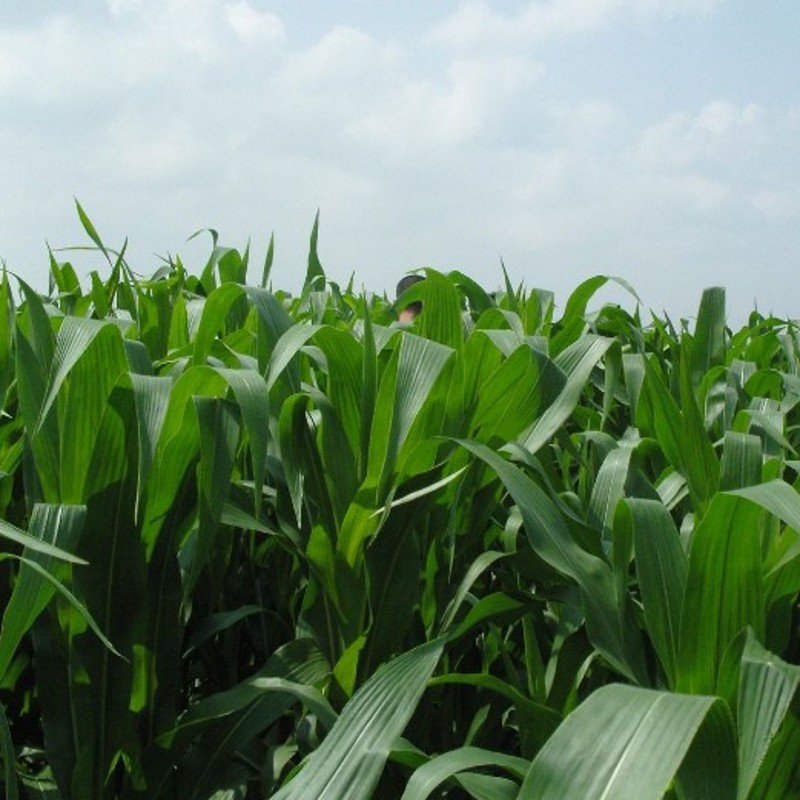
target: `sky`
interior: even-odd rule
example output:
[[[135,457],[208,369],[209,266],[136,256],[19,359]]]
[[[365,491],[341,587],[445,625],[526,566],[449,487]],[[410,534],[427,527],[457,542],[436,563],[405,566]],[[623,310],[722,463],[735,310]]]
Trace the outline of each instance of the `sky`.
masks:
[[[726,286],[729,322],[739,324],[752,309],[800,319],[800,293],[793,291],[800,267],[800,7],[797,0],[484,0],[394,3],[279,0],[0,0],[0,260],[43,291],[47,285],[48,249],[89,244],[73,205],[77,197],[109,247],[128,241],[129,263],[139,274],[152,274],[171,253],[199,272],[211,239],[186,239],[200,228],[216,228],[222,244],[242,249],[250,240],[256,282],[271,233],[275,238],[274,287],[296,291],[303,281],[312,221],[320,211],[319,255],[330,280],[391,293],[398,278],[412,268],[461,269],[490,290],[502,286],[501,259],[514,283],[554,291],[560,309],[578,283],[596,273],[621,277],[633,285],[644,307],[676,318],[694,316],[703,287]],[[103,265],[88,252],[58,250],[82,276]],[[622,289],[597,298],[630,305]]]

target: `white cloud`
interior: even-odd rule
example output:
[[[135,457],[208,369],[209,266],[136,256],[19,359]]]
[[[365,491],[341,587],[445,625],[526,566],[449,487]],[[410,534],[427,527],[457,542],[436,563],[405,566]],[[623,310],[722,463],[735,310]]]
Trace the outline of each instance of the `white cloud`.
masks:
[[[280,269],[302,270],[311,222],[318,206],[322,214],[321,258],[334,277],[344,281],[352,268],[372,288],[380,288],[385,273],[422,263],[463,269],[491,286],[497,279],[500,253],[515,276],[562,292],[591,272],[619,272],[660,300],[671,280],[696,281],[694,265],[745,262],[774,229],[797,225],[800,112],[749,95],[717,91],[699,104],[675,90],[667,95],[677,112],[666,115],[645,97],[596,90],[588,74],[562,94],[563,78],[549,80],[547,55],[526,46],[540,39],[602,29],[627,15],[667,16],[708,12],[716,3],[658,0],[559,0],[519,3],[466,2],[430,35],[421,30],[404,37],[344,24],[326,27],[307,43],[301,43],[289,12],[277,17],[256,0],[110,0],[106,16],[50,16],[35,26],[0,30],[0,169],[8,198],[0,208],[0,256],[14,257],[6,231],[31,230],[59,245],[81,237],[70,212],[70,196],[78,195],[108,239],[127,234],[147,254],[180,247],[182,235],[209,224],[220,229],[228,244],[275,229],[277,240],[276,280],[294,280]],[[636,267],[668,273],[637,278]],[[724,274],[703,281],[731,282]]]
[[[648,127],[642,134],[638,155],[643,162],[654,165],[680,167],[702,160],[708,162],[725,162],[763,144],[767,132],[764,107],[752,103],[740,106],[723,99],[718,99],[708,103],[697,113],[693,115],[683,112],[676,113]]]
[[[237,2],[226,3],[224,7],[225,15],[228,23],[235,33],[247,44],[256,44],[285,41],[286,36],[285,28],[280,18],[275,14],[256,10],[245,0],[237,0]]]
[[[346,133],[355,140],[381,149],[395,155],[428,152],[443,147],[453,147],[479,139],[494,129],[494,122],[504,116],[506,106],[535,84],[541,74],[541,68],[525,59],[509,58],[480,58],[456,60],[451,63],[440,80],[424,79],[398,81],[385,96],[380,98],[347,126]]]
[[[464,0],[455,11],[431,32],[430,39],[439,43],[458,48],[481,46],[526,44],[588,31],[600,27],[617,15],[627,14],[638,17],[654,16],[675,16],[681,14],[707,14],[720,4],[721,0],[529,0],[510,13],[497,10],[489,0]]]

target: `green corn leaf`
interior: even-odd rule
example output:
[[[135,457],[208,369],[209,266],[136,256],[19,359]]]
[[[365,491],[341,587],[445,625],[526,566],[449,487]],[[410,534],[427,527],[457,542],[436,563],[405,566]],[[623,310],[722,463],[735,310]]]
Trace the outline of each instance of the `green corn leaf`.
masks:
[[[127,373],[128,364],[119,329],[111,323],[95,331],[78,331],[66,340],[70,343],[61,348],[65,341],[62,337],[72,318],[66,318],[59,333],[53,364],[57,368],[64,364],[65,370],[52,386],[57,391],[63,379],[69,376],[65,411],[61,428],[66,435],[62,435],[60,462],[60,489],[62,502],[81,503],[87,500],[84,492],[89,466],[102,416],[105,412],[110,394],[120,379]],[[69,353],[62,361],[61,356],[65,353]],[[81,323],[94,321],[80,319]]]
[[[54,348],[54,338],[50,321],[41,298],[24,280],[15,276],[25,299],[24,311],[29,325],[29,331],[26,325],[26,333],[30,341],[33,352],[39,363],[42,370],[46,371],[50,369]],[[18,317],[18,325],[20,321]]]
[[[429,399],[434,397],[433,388],[453,353],[453,349],[405,332],[402,337],[398,356],[393,356],[393,362],[384,374],[376,400],[371,437],[368,477],[372,478],[376,484],[383,485],[395,468],[400,453],[418,416]]]
[[[94,798],[110,797],[114,788],[107,783],[108,773],[120,750],[133,734],[133,718],[130,707],[133,686],[135,649],[143,632],[146,594],[146,571],[145,554],[135,519],[137,466],[136,462],[137,446],[136,414],[132,389],[118,386],[111,395],[100,423],[86,481],[87,516],[78,552],[90,562],[91,567],[73,570],[74,591],[83,599],[88,611],[124,658],[116,658],[94,638],[80,633],[79,620],[73,615],[70,659],[78,660],[89,681],[74,681],[67,675],[71,691],[69,699],[75,729],[77,779],[86,781]]]
[[[240,431],[238,416],[234,406],[229,402],[215,398],[194,397],[200,436],[200,460],[197,473],[197,481],[199,497],[198,524],[196,543],[184,582],[184,596],[189,597],[211,553],[216,536],[222,511],[228,494]]]
[[[311,797],[321,800],[337,800],[346,797],[350,800],[370,800],[395,740],[401,735],[422,696],[428,681],[440,658],[444,641],[439,639],[419,646],[381,667],[355,694],[345,706],[335,725],[319,748],[311,754],[304,768],[274,796],[273,800],[305,800]]]
[[[56,591],[56,586],[22,563],[13,591],[4,611],[0,631],[0,678],[4,676],[20,642],[39,615],[49,603]],[[84,523],[86,509],[82,506],[52,506],[36,505],[31,518],[30,529],[37,541],[70,551],[74,550]],[[58,563],[54,555],[48,555],[27,548],[23,553],[25,560],[36,562],[44,570],[64,580],[67,572],[58,568]]]
[[[135,374],[130,374],[136,408],[138,439],[137,514],[142,502],[150,471],[155,455],[156,448],[167,414],[173,382],[170,378]]]
[[[598,471],[589,504],[589,518],[594,527],[601,532],[604,539],[609,540],[614,520],[614,516],[618,502],[625,496],[625,486],[629,472],[634,448],[626,444],[611,451],[604,459]]]
[[[378,382],[378,375],[377,352],[373,328],[366,297],[362,295],[363,315],[363,332],[361,344],[363,353],[361,382],[362,388],[360,409],[359,456],[359,479],[363,482],[367,471],[370,445],[370,434],[373,422]]]
[[[511,685],[492,675],[482,673],[478,674],[447,673],[431,679],[430,686],[453,684],[471,686],[489,691],[511,702],[515,709],[516,719],[520,729],[520,733],[531,746],[533,752],[538,751],[562,721],[561,715],[548,706],[533,701]]]
[[[725,347],[725,289],[718,287],[714,287],[703,290],[697,317],[692,348],[691,371],[692,383],[696,388],[705,374],[713,367],[724,363]]]
[[[242,420],[250,441],[250,449],[253,471],[255,507],[256,517],[258,517],[266,472],[266,464],[269,436],[269,392],[265,381],[260,374],[253,369],[220,369],[216,371],[227,381],[241,410]]]
[[[298,699],[297,695],[284,691],[265,690],[242,684],[219,695],[212,695],[199,703],[182,718],[178,729],[160,738],[162,744],[169,747],[178,764],[177,781],[175,775],[174,760],[169,760],[154,783],[159,789],[153,800],[180,797],[189,800],[205,800],[218,786],[221,778],[235,753],[247,748],[265,731],[269,730]],[[329,666],[316,646],[308,639],[299,638],[287,643],[270,656],[265,665],[250,679],[279,678],[291,684],[309,687],[320,685],[329,673]],[[238,710],[231,710],[230,704],[238,705]]]
[[[612,684],[597,690],[566,719],[533,761],[519,794],[519,800],[563,800],[567,798],[613,798],[617,800],[660,800],[677,776],[687,797],[702,797],[706,800],[729,800],[736,795],[736,759],[734,730],[730,713],[723,701],[713,697],[694,697]]]
[[[52,405],[63,383],[70,371],[87,350],[95,338],[103,331],[117,330],[117,336],[119,329],[111,323],[97,320],[66,317],[59,331],[48,380],[47,389],[34,432],[38,432]]]
[[[621,673],[640,683],[646,683],[642,649],[638,633],[629,617],[630,611],[626,600],[618,607],[613,575],[606,562],[582,549],[572,537],[561,514],[546,494],[520,470],[483,445],[473,442],[461,441],[462,445],[484,461],[496,472],[522,513],[526,533],[533,549],[542,559],[575,582],[581,590],[589,635],[595,645]]]
[[[583,281],[571,294],[566,305],[563,317],[555,325],[558,330],[550,339],[550,353],[555,356],[578,339],[588,324],[585,318],[588,302],[600,288],[606,284],[609,280],[606,276],[598,275]]]
[[[24,532],[4,520],[0,520],[0,536],[23,546],[31,551],[72,563],[79,564],[88,564],[85,560],[76,555],[48,542]]]
[[[512,312],[516,313],[518,310],[518,306],[517,297],[512,285],[502,258],[501,259],[501,268],[503,273],[506,292],[505,297],[506,305]]]
[[[531,426],[542,410],[552,402],[562,384],[561,373],[549,359],[521,343],[474,392],[477,397],[477,403],[470,427],[473,437],[488,444],[496,438],[503,442],[512,441]]]
[[[488,551],[478,555],[465,574],[453,598],[447,606],[440,627],[440,632],[446,632],[451,626],[459,609],[475,581],[490,567],[497,561],[506,557],[511,554],[492,551]]]
[[[640,499],[628,499],[622,504],[614,525],[627,526],[631,529],[636,556],[635,560],[648,632],[666,674],[669,686],[675,685],[680,634],[681,613],[688,573],[688,560],[681,546],[679,534],[669,514],[663,505],[656,501]]]
[[[749,500],[775,516],[794,529],[800,531],[800,495],[797,490],[784,481],[774,480],[758,485],[744,487],[730,491],[729,494]]]
[[[315,218],[310,237],[306,276],[303,285],[303,293],[313,290],[321,290],[324,286],[326,278],[322,265],[319,259],[317,247],[318,243],[319,225],[319,210]]]
[[[348,446],[355,457],[359,452],[362,421],[361,416],[363,369],[364,350],[367,346],[366,341],[361,344],[348,332],[335,329],[331,327],[322,327],[315,336],[314,341],[324,353],[326,358],[328,384],[326,388],[326,394],[338,417],[346,435]]]
[[[267,289],[274,259],[274,233],[271,233],[269,243],[266,255],[260,284],[262,289]]]
[[[719,487],[719,462],[705,428],[704,422],[691,381],[690,368],[691,351],[688,338],[682,343],[680,359],[680,392],[683,429],[682,442],[682,461],[690,492],[693,496],[695,508],[702,513],[713,495]]]
[[[769,749],[786,717],[800,685],[800,667],[788,664],[762,647],[750,631],[744,649],[741,666],[738,701],[739,752],[740,774],[738,798],[742,800],[751,796],[750,791],[757,778],[764,783],[769,777],[763,772],[759,774]],[[775,780],[778,776],[773,775],[771,782],[775,791]],[[788,723],[795,726],[794,719]],[[766,766],[775,768],[775,763]]]
[[[43,581],[51,584],[55,592],[63,596],[70,605],[93,632],[105,650],[125,661],[127,659],[117,650],[109,639],[103,632],[87,608],[64,584],[59,581],[46,569],[37,562],[22,556],[12,556],[8,554],[0,554],[0,561],[11,558],[18,560],[22,566],[26,567],[36,576],[40,577]]]
[[[283,469],[292,502],[294,512],[298,525],[302,526],[302,509],[307,496],[319,512],[320,520],[330,537],[337,529],[336,519],[319,452],[308,420],[308,408],[311,398],[305,394],[294,394],[284,402],[279,421],[279,439],[283,461]]]
[[[267,377],[267,385],[270,391],[287,368],[293,361],[301,349],[320,329],[320,325],[298,324],[285,331],[274,347],[270,361]],[[299,376],[292,370],[289,375],[289,387],[295,392],[299,390]]]
[[[422,295],[423,310],[420,319],[420,335],[429,340],[434,341],[458,351],[463,348],[463,330],[461,318],[460,298],[457,290],[450,280],[435,270],[427,268],[425,280],[419,283]]]
[[[376,666],[401,649],[406,635],[414,620],[414,610],[418,603],[421,591],[419,577],[422,565],[419,545],[412,533],[415,511],[413,507],[393,516],[393,524],[384,526],[367,549],[366,562],[369,579],[369,600],[372,617],[372,625],[361,655],[359,667],[361,675],[369,675]]]
[[[753,627],[757,636],[763,637],[765,624],[764,599],[761,573],[760,508],[742,498],[727,494],[717,494],[692,535],[686,591],[681,614],[681,627],[676,689],[693,694],[716,693],[718,673],[725,651],[739,632],[749,625]]]
[[[646,434],[654,436],[668,461],[686,478],[686,473],[683,461],[683,422],[678,404],[670,392],[659,367],[651,360],[645,357],[644,362],[645,377],[637,409],[637,423]]]
[[[94,243],[103,254],[108,262],[112,264],[112,260],[95,227],[76,198],[74,198],[75,203],[79,218],[82,225],[87,234]]]
[[[227,283],[214,289],[207,297],[202,307],[202,311],[194,337],[194,345],[192,357],[192,363],[198,365],[205,364],[211,349],[212,343],[223,327],[233,304],[244,295],[244,288],[234,283]]]
[[[758,437],[751,434],[726,431],[723,446],[723,453],[720,466],[720,489],[724,491],[738,489],[757,484],[761,482],[762,462],[762,450],[761,441]]]
[[[567,372],[567,381],[560,393],[553,402],[544,412],[524,440],[524,447],[534,454],[555,435],[574,411],[586,384],[593,369],[606,352],[612,343],[611,339],[587,335],[580,339],[560,354],[556,364]]]
[[[441,784],[463,772],[483,767],[495,767],[506,770],[519,779],[523,778],[528,769],[528,762],[520,758],[475,747],[463,747],[440,755],[430,760],[414,772],[400,800],[426,800]]]

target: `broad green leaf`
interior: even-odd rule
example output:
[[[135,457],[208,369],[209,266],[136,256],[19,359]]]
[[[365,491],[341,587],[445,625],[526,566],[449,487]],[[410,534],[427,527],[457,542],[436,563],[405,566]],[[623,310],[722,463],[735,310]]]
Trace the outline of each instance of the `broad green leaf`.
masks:
[[[486,379],[480,387],[476,387],[477,404],[469,426],[472,437],[488,444],[497,437],[502,443],[512,441],[528,428],[554,398],[563,383],[562,375],[549,359],[521,344]]]
[[[88,476],[88,471],[101,419],[106,410],[111,392],[129,368],[119,329],[114,324],[108,324],[96,330],[78,331],[73,339],[68,329],[73,318],[69,317],[64,322],[58,336],[53,362],[54,369],[69,365],[66,409],[63,415],[60,462],[60,496],[63,503],[83,503],[87,499],[84,490]],[[80,323],[95,323],[95,320],[79,320]],[[69,337],[65,346],[65,334]]]
[[[544,412],[524,440],[524,447],[534,454],[555,435],[574,411],[592,371],[611,345],[612,340],[587,334],[561,353],[555,363],[567,373],[567,381],[560,393],[553,402]]]
[[[775,516],[794,529],[800,531],[800,494],[791,486],[782,480],[774,480],[758,485],[744,487],[730,491],[729,494],[749,500]]]
[[[550,707],[534,701],[524,695],[514,687],[493,675],[482,673],[473,674],[448,673],[431,679],[430,686],[453,684],[472,686],[491,692],[510,701],[515,709],[515,717],[523,742],[523,752],[529,749],[531,753],[538,751],[562,721],[561,715]]]
[[[321,290],[324,286],[326,277],[318,256],[319,210],[315,218],[310,237],[306,275],[304,280],[303,289],[304,293],[311,290]]]
[[[363,649],[359,667],[361,675],[369,675],[375,667],[400,650],[413,621],[421,590],[419,578],[422,566],[419,545],[413,533],[413,528],[416,506],[394,514],[393,524],[384,526],[366,550],[366,564],[369,577],[369,601],[372,620],[367,641]]]
[[[269,282],[269,279],[273,264],[274,258],[274,232],[270,236],[269,244],[265,258],[260,287],[265,290]]]
[[[175,783],[174,757],[164,765],[165,773],[152,782],[162,789],[156,796],[160,800],[179,797],[189,800],[205,800],[234,753],[250,745],[257,737],[276,723],[290,706],[297,702],[296,695],[280,691],[268,691],[245,685],[247,681],[219,695],[211,695],[190,709],[175,729],[168,732],[158,740],[178,758],[179,772]],[[330,669],[317,647],[309,639],[299,638],[287,643],[270,656],[265,664],[250,680],[262,678],[279,678],[291,683],[312,687],[321,685]],[[193,739],[198,739],[192,747],[187,747]]]
[[[56,587],[23,563],[17,576],[13,591],[3,612],[2,623],[0,630],[0,678],[4,676],[20,642],[39,615],[49,603],[56,591]],[[71,551],[75,549],[85,518],[85,506],[52,506],[36,505],[31,518],[30,527],[37,541]],[[39,564],[42,569],[65,580],[66,571],[59,568],[54,556],[33,551],[29,548],[22,552],[25,559]]]
[[[677,670],[677,690],[694,694],[716,693],[719,667],[726,649],[738,633],[748,626],[753,626],[757,636],[763,636],[765,623],[761,563],[760,522],[763,511],[757,506],[731,494],[717,494],[693,534],[689,559],[689,568],[681,617],[680,643]]]
[[[383,505],[401,453],[410,454],[417,445],[435,450],[437,444],[433,437],[441,431],[441,422],[448,391],[440,377],[447,377],[445,368],[453,353],[452,349],[404,332],[382,377],[375,405],[370,439],[368,469],[365,480],[342,522],[337,548],[351,566],[359,565],[366,540],[376,532],[380,522],[372,518],[374,511]],[[418,427],[416,436],[410,435],[419,418],[435,430],[424,434]],[[433,463],[427,463],[423,470],[429,469]],[[430,412],[426,418],[425,408]]]
[[[54,337],[50,320],[41,297],[24,281],[17,275],[17,280],[24,296],[25,300],[23,319],[18,316],[18,326],[27,316],[27,323],[23,328],[30,341],[33,352],[42,369],[46,372],[50,369],[54,348]]]
[[[212,551],[224,505],[228,494],[240,430],[239,422],[235,408],[231,403],[216,398],[194,397],[200,436],[200,460],[197,471],[198,501],[198,525],[196,542],[184,582],[184,594],[189,597]]]
[[[455,640],[462,637],[471,630],[489,620],[497,621],[502,620],[515,620],[523,616],[527,609],[525,604],[503,592],[493,592],[482,597],[473,605],[464,617],[447,635],[450,640]]]
[[[219,368],[218,372],[229,384],[240,408],[244,427],[249,435],[254,485],[255,511],[258,518],[266,472],[266,464],[269,434],[269,392],[265,381],[258,372],[252,369],[225,369]]]
[[[308,394],[294,394],[285,401],[281,410],[279,424],[279,437],[284,473],[298,526],[302,526],[302,510],[304,503],[310,502],[319,514],[320,521],[329,536],[333,536],[338,527],[318,448],[314,437],[308,412],[311,399]]]
[[[675,684],[680,635],[681,613],[688,573],[688,560],[681,546],[679,534],[668,512],[660,502],[642,499],[627,499],[621,507],[615,524],[630,526],[636,555],[635,561],[648,633],[657,652],[670,686]]]
[[[76,198],[74,199],[79,218],[84,229],[88,235],[110,263],[112,263],[110,256],[95,227]]]
[[[136,408],[138,439],[137,516],[142,501],[157,445],[166,417],[173,383],[171,378],[132,374],[130,375]]]
[[[725,345],[725,289],[720,287],[714,287],[703,290],[697,317],[692,348],[691,372],[692,384],[696,387],[704,375],[713,367],[724,363]]]
[[[107,782],[108,773],[120,750],[133,734],[133,719],[129,708],[132,691],[134,646],[143,634],[146,576],[145,554],[135,519],[137,467],[137,442],[136,415],[132,390],[118,386],[112,394],[100,423],[86,481],[87,514],[78,552],[89,561],[90,567],[73,570],[74,587],[99,626],[124,658],[115,657],[105,646],[80,631],[80,620],[72,615],[72,659],[80,664],[89,681],[71,683],[71,712],[75,721],[77,751],[75,781],[85,781],[92,796],[98,799],[111,796],[113,789]]]
[[[212,291],[206,299],[202,307],[202,311],[194,338],[194,347],[192,357],[192,363],[198,365],[205,364],[215,338],[223,328],[233,304],[245,294],[245,288],[235,283],[225,283]]]
[[[681,413],[677,402],[670,392],[659,367],[652,359],[644,358],[645,377],[637,409],[637,425],[641,427],[644,433],[654,436],[667,459],[677,471],[686,477],[683,455],[683,425]]]
[[[474,747],[463,747],[440,755],[430,760],[414,772],[400,800],[425,800],[444,782],[462,772],[483,767],[497,767],[508,771],[520,780],[527,773],[528,762],[524,759]]]
[[[366,356],[363,350],[368,346],[366,342],[360,343],[348,332],[326,326],[321,328],[314,337],[314,341],[325,354],[327,365],[327,384],[325,393],[338,416],[354,458],[358,456],[360,447],[362,403],[363,361]]]
[[[14,556],[9,554],[1,553],[0,560],[14,559],[19,561],[22,566],[27,568],[34,575],[42,579],[44,583],[49,583],[53,588],[54,592],[60,594],[77,613],[86,625],[91,629],[107,651],[124,660],[124,656],[118,651],[106,636],[83,603],[61,582],[39,563],[23,556]]]
[[[692,351],[687,337],[682,344],[680,359],[680,393],[683,428],[682,443],[683,448],[682,462],[690,491],[697,511],[702,513],[713,495],[719,489],[719,462],[705,428],[703,415],[698,407],[696,395],[692,386],[689,365]]]
[[[470,566],[459,585],[453,598],[447,606],[440,627],[441,632],[446,632],[450,627],[460,607],[473,584],[491,565],[511,554],[492,551],[488,551],[480,554]]]
[[[24,422],[30,451],[31,476],[24,485],[29,506],[41,501],[60,502],[60,444],[58,422],[55,413],[50,413],[45,419],[38,431],[34,434],[46,391],[46,378],[41,364],[27,338],[17,325],[15,364],[18,402],[18,411]]]
[[[800,667],[788,664],[762,647],[749,631],[742,659],[739,686],[738,711],[740,779],[738,797],[743,800],[748,797],[768,750],[787,714],[800,684]]]
[[[274,796],[273,800],[306,800],[311,797],[321,800],[370,800],[394,741],[400,736],[411,718],[442,653],[444,640],[438,639],[417,647],[381,667],[356,693],[345,706],[335,725],[319,748],[311,754],[304,768]]]
[[[361,381],[362,387],[360,411],[359,465],[359,479],[363,481],[367,473],[370,445],[370,436],[373,423],[378,382],[378,368],[376,344],[373,329],[366,298],[362,296],[363,312],[363,332],[361,343],[363,352]]]
[[[726,431],[724,439],[723,452],[720,468],[720,490],[724,491],[738,489],[758,484],[761,480],[762,464],[762,449],[759,437],[749,434]]]
[[[606,562],[582,549],[572,537],[562,516],[547,494],[520,470],[480,443],[461,441],[462,445],[484,461],[496,472],[519,508],[522,515],[528,539],[537,555],[560,572],[574,580],[581,592],[589,635],[595,645],[618,671],[637,682],[646,683],[641,641],[629,615],[628,603],[623,599],[621,609],[617,604],[617,598],[611,569]]]
[[[80,319],[73,317],[65,317],[58,334],[52,363],[49,374],[46,394],[38,417],[35,432],[41,427],[63,383],[70,371],[98,335],[104,331],[116,331],[119,338],[119,329],[111,323],[92,319]]]
[[[429,340],[434,341],[458,351],[463,348],[463,328],[461,318],[460,298],[457,290],[450,280],[434,269],[426,269],[426,279],[418,284],[421,288],[423,308],[420,318],[420,335]]]
[[[676,777],[680,779],[686,797],[708,800],[729,800],[736,794],[736,762],[735,739],[731,715],[724,703],[717,698],[689,696],[619,685],[609,685],[595,691],[562,724],[533,761],[519,794],[519,800],[563,800],[567,798],[589,798],[623,800],[660,800]]]
[[[552,335],[550,341],[550,353],[555,356],[578,339],[587,325],[585,317],[588,302],[597,291],[609,281],[606,276],[598,275],[583,281],[571,294],[566,305],[563,317],[555,325],[557,332]]]
[[[321,326],[313,324],[296,324],[286,331],[277,342],[272,353],[266,380],[270,391],[304,345],[320,330]],[[289,384],[290,388],[295,392],[299,390],[299,377],[292,375]]]
[[[610,536],[613,525],[615,512],[618,503],[625,495],[625,485],[627,480],[634,448],[626,444],[609,452],[598,470],[589,504],[589,518],[593,526],[600,531],[605,540],[610,540]]]
[[[337,715],[320,691],[312,685],[297,682],[281,677],[259,673],[230,689],[206,698],[190,708],[175,729],[159,737],[159,743],[165,746],[173,746],[175,741],[182,742],[196,736],[216,720],[232,715],[257,701],[268,693],[288,695],[304,704],[310,711],[316,715],[327,728],[331,728],[335,723]]]
[[[76,555],[48,542],[24,532],[4,520],[0,520],[0,536],[16,543],[34,552],[60,559],[67,562],[78,564],[88,564],[85,560]]]

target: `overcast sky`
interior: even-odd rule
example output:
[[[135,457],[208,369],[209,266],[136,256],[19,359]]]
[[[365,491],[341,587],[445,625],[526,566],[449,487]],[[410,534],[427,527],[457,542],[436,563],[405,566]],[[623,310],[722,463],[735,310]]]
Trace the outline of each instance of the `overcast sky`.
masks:
[[[185,241],[198,227],[217,227],[223,244],[242,247],[250,237],[258,263],[274,230],[276,243],[275,286],[297,290],[304,274],[310,228],[320,209],[320,257],[330,278],[377,290],[389,289],[411,267],[461,268],[489,289],[501,286],[501,256],[514,282],[554,290],[560,307],[580,280],[597,273],[622,276],[634,285],[646,306],[678,316],[693,315],[703,286],[726,285],[730,318],[741,320],[752,307],[800,318],[800,2],[796,0],[479,0],[475,2],[302,2],[298,0],[0,0],[0,255],[10,268],[45,288],[48,240],[53,247],[87,243],[71,200],[77,196],[108,244],[118,246],[129,236],[132,267],[150,274],[169,251],[199,270],[208,242]],[[70,257],[81,275],[95,264],[78,252]]]

